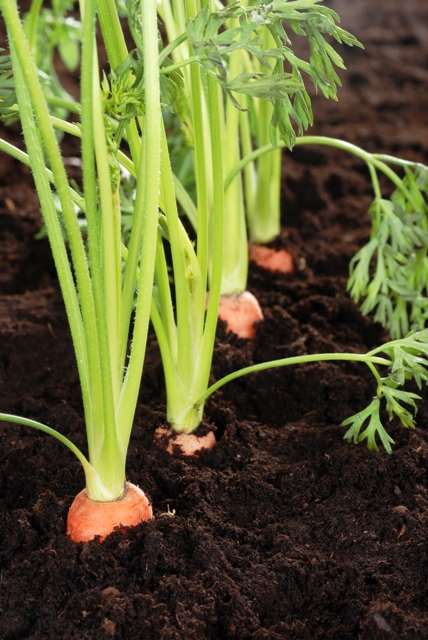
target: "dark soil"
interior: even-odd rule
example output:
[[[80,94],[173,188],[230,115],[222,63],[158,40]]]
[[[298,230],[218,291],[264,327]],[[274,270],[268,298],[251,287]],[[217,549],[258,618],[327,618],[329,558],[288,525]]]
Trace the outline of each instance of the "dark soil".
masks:
[[[129,454],[128,476],[151,496],[155,518],[124,535],[115,532],[103,543],[72,544],[64,534],[67,509],[84,484],[83,472],[71,453],[53,439],[22,427],[2,424],[0,459],[0,638],[4,640],[33,639],[213,640],[346,639],[411,640],[428,638],[428,483],[428,403],[421,401],[416,431],[390,425],[395,442],[393,454],[375,453],[343,441],[342,420],[367,405],[375,389],[369,372],[354,364],[314,364],[262,373],[232,383],[206,403],[206,423],[216,427],[218,446],[198,459],[171,458],[151,445],[153,432],[165,419],[162,371],[156,344],[151,338],[139,406]],[[252,362],[318,351],[366,351],[386,338],[381,326],[362,316],[346,292],[348,262],[369,235],[368,208],[372,195],[364,166],[353,157],[325,148],[300,148],[284,157],[282,243],[293,251],[301,269],[293,276],[273,277],[252,267],[249,288],[259,296],[265,317],[253,344],[236,340],[219,328],[212,379]],[[0,162],[0,409],[36,419],[59,429],[84,449],[85,441],[79,385],[67,325],[47,242],[33,239],[41,223],[29,171],[1,155]],[[342,49],[347,67],[338,104],[315,98],[316,133],[337,136],[365,147],[428,163],[428,5],[426,0],[332,0],[329,4],[341,14],[343,27],[353,32],[365,45],[365,51]],[[7,134],[19,140],[18,128]]]

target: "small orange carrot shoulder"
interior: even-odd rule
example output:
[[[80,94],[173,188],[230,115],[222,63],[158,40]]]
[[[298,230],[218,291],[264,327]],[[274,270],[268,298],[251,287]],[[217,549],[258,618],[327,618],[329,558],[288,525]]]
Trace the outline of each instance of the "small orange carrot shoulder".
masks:
[[[161,448],[165,449],[168,453],[173,454],[175,446],[181,448],[181,454],[187,456],[194,456],[203,449],[210,449],[214,447],[216,443],[215,435],[212,431],[202,436],[198,436],[194,433],[188,434],[175,434],[172,430],[160,427],[155,430],[154,440],[158,443]]]
[[[101,543],[116,528],[131,527],[153,517],[152,509],[147,497],[141,489],[132,483],[126,483],[124,495],[119,499],[112,502],[97,502],[90,499],[87,495],[86,489],[82,490],[76,497],[71,506],[67,520],[67,533],[73,542],[86,542],[100,536]]]
[[[292,255],[284,249],[280,249],[278,250],[261,245],[249,244],[249,260],[254,263],[263,268],[270,271],[278,271],[284,273],[293,273],[295,269]]]
[[[225,322],[227,326],[227,330],[233,332],[241,338],[249,339],[254,338],[256,330],[255,323],[263,320],[263,315],[259,304],[255,296],[246,290],[240,294],[221,295],[218,317]]]

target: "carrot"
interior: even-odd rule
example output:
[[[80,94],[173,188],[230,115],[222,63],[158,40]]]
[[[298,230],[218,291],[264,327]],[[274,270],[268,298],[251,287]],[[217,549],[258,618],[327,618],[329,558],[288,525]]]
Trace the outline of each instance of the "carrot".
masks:
[[[250,244],[249,245],[249,260],[254,263],[263,268],[270,271],[278,271],[284,273],[293,273],[295,269],[292,255],[284,249],[277,250],[261,245]]]
[[[152,509],[146,496],[140,488],[131,483],[126,483],[124,495],[119,499],[112,502],[97,502],[90,499],[87,495],[86,489],[82,490],[76,497],[69,510],[67,521],[67,533],[73,542],[86,542],[100,535],[100,542],[117,528],[123,532],[123,527],[133,527],[143,521],[153,517]]]
[[[155,432],[154,439],[160,447],[167,451],[168,453],[173,454],[176,447],[179,447],[181,455],[190,456],[194,456],[203,449],[210,449],[214,447],[216,443],[215,435],[212,431],[202,436],[198,436],[193,433],[187,434],[183,433],[179,434],[163,427],[158,427]]]
[[[218,315],[227,325],[227,331],[233,332],[241,338],[254,338],[256,330],[255,323],[263,320],[263,315],[259,304],[256,298],[249,291],[245,291],[240,294],[229,294],[221,296]]]

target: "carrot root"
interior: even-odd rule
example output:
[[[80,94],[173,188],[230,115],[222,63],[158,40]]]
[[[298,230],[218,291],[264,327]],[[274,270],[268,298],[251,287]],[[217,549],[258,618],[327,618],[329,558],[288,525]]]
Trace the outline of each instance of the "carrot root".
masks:
[[[169,429],[162,427],[156,429],[154,436],[154,440],[166,451],[172,455],[179,446],[181,455],[188,456],[194,456],[204,449],[212,449],[216,443],[215,435],[212,431],[203,436],[198,436],[192,433],[190,434],[175,434]]]
[[[263,320],[263,315],[259,304],[256,298],[249,291],[245,291],[240,294],[221,295],[218,317],[225,322],[227,326],[227,331],[235,333],[238,337],[246,339],[251,339],[255,337],[256,330],[255,323]]]
[[[289,252],[284,249],[277,250],[261,245],[249,244],[249,260],[254,263],[263,268],[270,271],[278,271],[282,273],[294,273],[295,270],[293,257]]]
[[[126,483],[124,496],[114,502],[95,502],[88,497],[85,488],[77,495],[70,508],[67,520],[67,534],[73,542],[86,542],[100,535],[100,542],[117,528],[122,531],[124,527],[132,527],[153,517],[152,509],[147,497],[141,489],[132,483]]]

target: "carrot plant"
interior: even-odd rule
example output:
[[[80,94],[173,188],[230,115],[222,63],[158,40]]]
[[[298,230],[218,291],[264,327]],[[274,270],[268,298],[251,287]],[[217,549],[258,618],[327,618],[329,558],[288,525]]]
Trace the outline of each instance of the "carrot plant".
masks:
[[[350,153],[366,163],[372,183],[374,198],[368,212],[372,222],[372,228],[369,242],[351,259],[348,289],[353,299],[358,302],[362,299],[361,310],[364,314],[373,313],[375,321],[379,321],[390,333],[393,338],[404,337],[413,326],[424,328],[428,317],[428,167],[423,164],[380,153],[370,153],[355,145],[336,138],[308,135],[295,138],[295,145],[320,145],[333,147]],[[226,180],[226,185],[237,174],[257,159],[271,155],[275,145],[269,143],[251,152],[240,161]],[[379,175],[384,175],[394,190],[389,197],[384,196],[380,184]],[[280,141],[277,146],[286,147],[285,143]]]
[[[120,161],[127,163],[119,149],[105,112],[97,62],[95,8],[94,0],[86,0],[81,5],[82,30],[80,123],[74,126],[82,140],[83,198],[70,188],[54,127],[66,130],[74,127],[51,116],[37,69],[14,0],[3,0],[0,4],[8,35],[17,106],[27,149],[27,155],[2,141],[1,147],[31,166],[67,312],[80,378],[88,442],[88,458],[63,436],[45,425],[18,417],[1,414],[1,419],[26,424],[54,435],[74,452],[82,463],[85,474],[87,495],[91,501],[110,503],[122,497],[126,490],[125,477],[126,455],[134,416],[142,371],[151,304],[158,218],[160,156],[161,148],[157,17],[155,0],[139,4],[145,63],[144,119],[140,136],[134,135],[131,147],[137,178],[137,188],[131,237],[132,251],[122,280],[122,253],[120,227],[120,202],[118,197]],[[87,238],[85,244],[75,209],[76,203],[84,212],[87,224]],[[131,318],[135,298],[135,320],[131,328]],[[132,334],[132,346],[127,350],[130,330]],[[54,197],[58,197],[61,207],[59,212]],[[127,126],[132,129],[133,112]],[[102,1],[98,10],[106,11]]]
[[[242,337],[252,337],[254,333],[253,323],[263,317],[257,301],[245,293],[248,273],[247,224],[251,243],[269,242],[279,234],[280,222],[279,202],[281,150],[277,148],[245,166],[243,176],[234,170],[242,155],[248,156],[255,147],[262,147],[271,141],[275,148],[279,137],[291,149],[294,143],[296,127],[300,134],[312,123],[311,101],[305,85],[305,75],[328,98],[336,99],[339,80],[333,66],[343,67],[342,59],[324,38],[330,36],[351,46],[361,46],[353,36],[338,26],[339,16],[327,7],[319,6],[321,0],[276,2],[269,5],[252,6],[248,3],[231,2],[224,9],[217,11],[215,20],[208,16],[207,5],[193,23],[189,23],[184,3],[162,0],[157,7],[171,44],[171,57],[177,67],[183,69],[184,91],[173,107],[185,132],[184,139],[194,152],[197,183],[204,171],[209,171],[209,136],[200,148],[193,135],[198,120],[207,121],[207,101],[204,94],[196,111],[193,104],[192,75],[195,62],[203,67],[206,75],[214,76],[227,96],[222,115],[224,166],[225,177],[232,176],[226,181],[225,204],[227,231],[224,240],[223,271],[221,290],[220,317]],[[310,54],[308,62],[294,55],[289,37],[290,32],[307,38]],[[242,313],[249,313],[249,327],[239,323],[240,305],[246,306]],[[197,227],[197,218],[188,211],[192,224]],[[207,191],[206,197],[209,210],[211,191]],[[182,40],[186,29],[189,42]],[[192,62],[187,70],[189,54]],[[289,265],[292,260],[286,255]]]
[[[277,6],[278,15],[267,16],[263,9],[249,9],[235,4],[212,12],[207,5],[198,12],[194,4],[160,2],[158,10],[166,25],[170,41],[160,55],[161,73],[171,78],[171,72],[181,71],[182,75],[172,107],[181,119],[186,135],[194,147],[196,202],[191,200],[179,180],[171,171],[166,142],[163,137],[161,193],[160,206],[163,213],[159,227],[155,276],[156,290],[151,317],[157,334],[163,362],[167,392],[167,417],[175,433],[193,433],[201,421],[204,401],[221,385],[236,377],[266,368],[319,360],[357,360],[367,363],[377,379],[377,400],[370,405],[374,417],[364,435],[352,433],[356,439],[367,437],[371,448],[375,447],[375,435],[379,432],[383,444],[389,449],[389,441],[377,416],[381,400],[385,397],[390,415],[398,415],[406,426],[414,425],[409,411],[401,407],[400,400],[413,408],[416,396],[397,389],[407,378],[415,376],[419,384],[426,379],[419,369],[425,365],[427,333],[412,334],[401,342],[389,344],[365,355],[341,354],[321,354],[260,364],[228,376],[207,389],[214,341],[216,313],[225,276],[224,257],[228,250],[225,236],[233,235],[234,223],[229,221],[229,211],[226,207],[228,189],[244,167],[268,151],[254,152],[237,163],[236,146],[236,127],[229,103],[242,114],[241,96],[254,96],[259,100],[272,98],[275,111],[270,123],[273,140],[267,147],[288,146],[307,140],[295,136],[291,121],[300,111],[288,96],[296,94],[296,79],[293,75],[260,71],[243,73],[233,56],[237,53],[250,54],[259,60],[273,55],[272,48],[266,51],[258,30],[259,24],[276,24],[282,35],[283,7],[300,3],[284,3]],[[178,218],[177,201],[187,213],[196,231],[196,248],[192,244]],[[320,87],[334,97],[333,89],[326,88],[336,76],[329,65],[324,75],[314,67],[312,72]],[[172,256],[172,268],[175,292],[171,294],[165,247],[169,243]],[[380,378],[374,364],[391,368],[390,377]],[[208,310],[205,316],[204,301],[208,287],[211,291]],[[423,356],[413,361],[410,355],[413,350]],[[353,42],[352,38],[339,31],[336,35]],[[219,86],[229,101],[224,103],[219,92]],[[230,157],[235,164],[228,174]],[[138,44],[137,28],[131,28]],[[282,141],[273,137],[278,129]],[[300,123],[303,129],[306,122],[301,115]],[[297,62],[294,75],[300,71]],[[384,350],[388,357],[378,356]],[[408,360],[412,366],[403,366]],[[314,50],[320,51],[320,43]]]
[[[97,513],[101,502],[111,506],[113,525],[82,534],[79,524],[68,526],[74,540],[107,534],[115,524],[136,524],[116,514],[116,504],[130,495],[125,480],[127,451],[142,373],[149,319],[155,328],[163,362],[167,395],[167,418],[175,433],[192,434],[201,422],[205,400],[222,385],[239,376],[267,368],[321,360],[351,360],[367,363],[377,382],[377,396],[367,410],[350,419],[347,436],[359,440],[367,437],[370,448],[376,447],[376,433],[388,450],[391,443],[379,420],[380,402],[384,399],[390,415],[397,415],[406,426],[412,426],[416,395],[398,388],[411,377],[420,385],[427,380],[428,331],[414,333],[365,354],[322,354],[285,359],[248,367],[209,386],[219,303],[225,274],[223,266],[229,228],[239,235],[239,226],[229,225],[227,203],[242,202],[239,172],[267,148],[239,160],[238,125],[242,96],[271,101],[270,146],[292,145],[297,141],[291,122],[295,121],[299,130],[310,123],[310,111],[299,69],[307,72],[327,95],[336,80],[330,60],[337,62],[332,48],[320,37],[324,31],[355,45],[353,38],[338,28],[331,10],[313,10],[317,2],[283,1],[267,6],[202,6],[195,0],[173,5],[177,16],[169,32],[170,41],[163,45],[157,29],[157,8],[165,20],[171,5],[148,0],[128,0],[126,7],[129,27],[136,48],[129,53],[114,0],[82,0],[80,10],[82,33],[80,103],[64,100],[60,105],[80,118],[75,125],[54,115],[48,105],[59,106],[42,82],[14,0],[0,0],[0,7],[7,27],[13,80],[5,57],[0,59],[0,85],[1,111],[6,118],[18,113],[23,130],[26,153],[0,139],[0,147],[32,168],[69,322],[81,384],[88,443],[87,457],[60,433],[36,421],[1,413],[0,419],[24,424],[51,434],[70,448],[83,465],[90,513]],[[196,202],[172,171],[162,110],[176,108],[194,145]],[[64,131],[81,139],[83,190],[81,195],[69,184],[55,131]],[[313,67],[293,57],[282,23],[287,20],[297,33],[307,28],[316,44]],[[265,59],[276,59],[275,72],[242,70],[239,57],[243,51],[264,65]],[[97,18],[110,64],[110,72],[100,77],[95,42]],[[197,232],[190,238],[179,216],[179,206],[187,213]],[[259,32],[267,26],[276,46],[267,50]],[[135,189],[123,191],[123,170],[135,181]],[[122,212],[132,210],[126,234],[122,233]],[[228,199],[228,189],[236,178],[236,201]],[[281,71],[285,59],[292,65],[292,73]],[[382,379],[375,366],[391,370]],[[81,211],[86,219],[84,229],[75,211]],[[76,499],[75,511],[82,511],[81,496]],[[149,505],[137,517],[150,516]],[[369,419],[368,427],[360,434],[361,426]],[[411,192],[411,184],[401,195]]]

